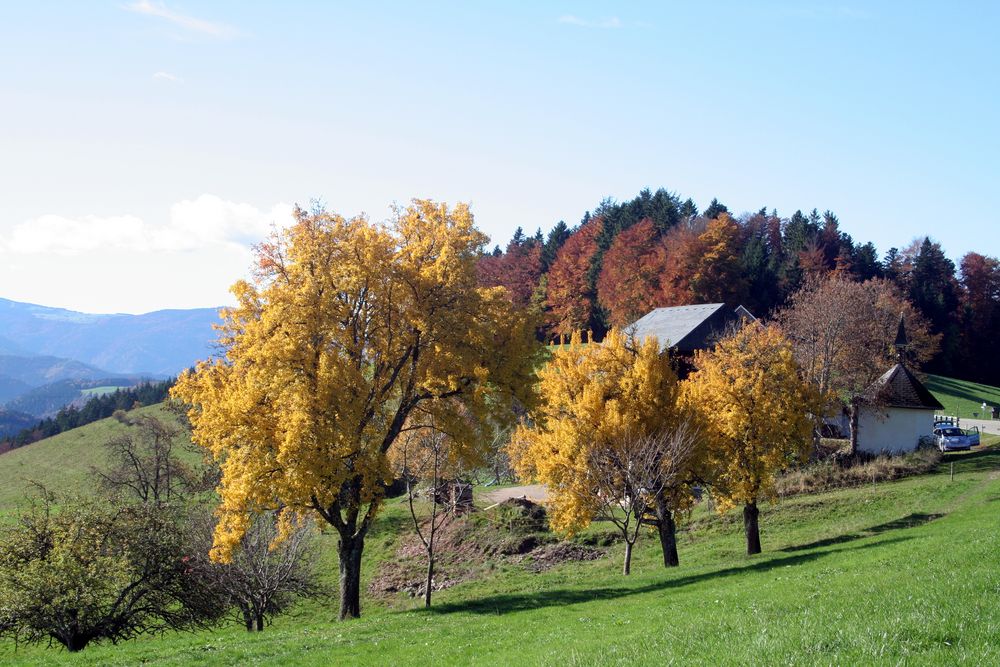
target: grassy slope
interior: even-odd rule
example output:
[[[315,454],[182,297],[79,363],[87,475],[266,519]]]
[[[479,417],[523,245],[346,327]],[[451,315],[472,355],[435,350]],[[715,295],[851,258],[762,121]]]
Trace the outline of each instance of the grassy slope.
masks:
[[[90,473],[92,466],[103,466],[106,460],[103,444],[112,438],[125,432],[126,427],[111,418],[107,418],[60,434],[33,444],[16,449],[0,456],[0,511],[7,511],[24,503],[24,497],[30,489],[32,480],[42,482],[51,490],[67,494],[80,494],[89,492],[93,483]],[[174,416],[159,405],[138,409],[143,413],[154,415],[164,420],[175,420]],[[181,456],[197,459],[197,454],[182,451]]]
[[[344,624],[335,623],[335,604],[305,604],[257,637],[231,626],[212,632],[170,634],[114,646],[95,646],[74,657],[60,650],[0,644],[0,662],[7,664],[334,664],[669,664],[731,664],[793,662],[797,664],[1000,664],[1000,608],[994,603],[1000,590],[1000,536],[995,515],[1000,497],[1000,448],[945,458],[956,462],[953,482],[942,465],[941,472],[893,483],[793,498],[763,511],[764,555],[745,557],[738,512],[721,519],[701,510],[680,542],[682,567],[669,572],[658,565],[659,552],[651,536],[639,544],[631,578],[619,575],[620,547],[607,559],[565,566],[542,574],[530,574],[514,565],[499,566],[494,577],[439,592],[429,613],[407,598],[388,608],[366,599],[364,619]],[[96,454],[84,444],[114,425],[92,424],[93,437],[70,433],[0,458],[0,502],[9,503],[13,495],[5,489],[14,469],[36,466],[36,476],[62,480],[68,488],[84,488],[86,467]],[[397,532],[407,526],[403,508],[397,503],[389,506],[366,545],[366,582],[378,560],[390,556]],[[323,559],[333,581],[337,569],[331,536]]]
[[[945,414],[966,418],[973,417],[973,413],[978,413],[978,418],[983,418],[981,405],[984,401],[991,406],[1000,406],[1000,387],[998,387],[933,375],[928,375],[925,382],[926,386],[945,407]]]

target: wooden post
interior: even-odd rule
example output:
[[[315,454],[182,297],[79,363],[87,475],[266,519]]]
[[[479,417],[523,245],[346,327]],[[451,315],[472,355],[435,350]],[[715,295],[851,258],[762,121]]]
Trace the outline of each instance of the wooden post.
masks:
[[[954,462],[953,460],[950,464],[950,481],[954,481]]]

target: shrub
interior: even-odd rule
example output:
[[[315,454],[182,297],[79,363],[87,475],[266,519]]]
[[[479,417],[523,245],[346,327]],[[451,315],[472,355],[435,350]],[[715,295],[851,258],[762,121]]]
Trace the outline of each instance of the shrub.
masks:
[[[113,643],[165,630],[204,627],[225,613],[225,600],[212,578],[210,562],[188,548],[186,535],[180,528],[183,520],[174,509],[150,504],[122,505],[92,501],[64,501],[57,511],[51,495],[45,494],[40,502],[1,535],[0,548],[0,632],[25,643],[57,642],[75,653],[92,642],[109,641]]]

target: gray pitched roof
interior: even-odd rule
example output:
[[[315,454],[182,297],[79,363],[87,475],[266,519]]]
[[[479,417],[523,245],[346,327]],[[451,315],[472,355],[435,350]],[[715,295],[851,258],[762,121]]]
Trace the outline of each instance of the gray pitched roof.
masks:
[[[901,363],[897,363],[870,386],[862,397],[868,402],[887,407],[941,410],[943,406],[920,381],[914,374]]]
[[[679,351],[688,353],[711,346],[716,336],[723,333],[729,324],[738,319],[756,319],[743,306],[731,307],[723,303],[658,308],[648,313],[624,330],[638,340],[642,340],[650,336],[655,336],[663,348],[672,347]]]

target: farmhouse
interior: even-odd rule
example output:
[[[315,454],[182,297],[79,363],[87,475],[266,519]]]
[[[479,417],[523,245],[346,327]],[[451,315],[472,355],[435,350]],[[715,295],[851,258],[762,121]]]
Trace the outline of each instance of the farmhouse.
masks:
[[[695,351],[712,347],[717,339],[729,329],[757,319],[742,305],[732,306],[722,303],[707,304],[657,308],[627,327],[625,331],[637,340],[643,340],[651,336],[655,336],[663,349],[669,348],[683,359],[689,359]]]
[[[918,447],[921,437],[932,435],[935,410],[943,409],[942,405],[910,370],[905,365],[904,351],[908,345],[904,324],[901,317],[895,344],[898,362],[873,383],[862,395],[858,415],[857,447],[859,451],[875,453],[912,451]]]

